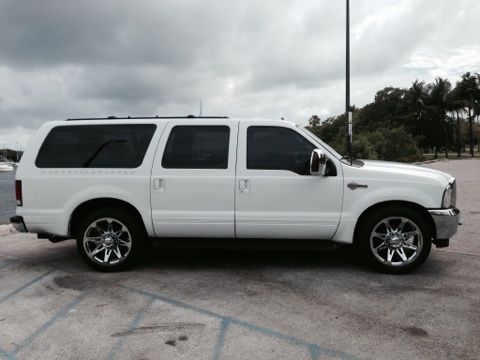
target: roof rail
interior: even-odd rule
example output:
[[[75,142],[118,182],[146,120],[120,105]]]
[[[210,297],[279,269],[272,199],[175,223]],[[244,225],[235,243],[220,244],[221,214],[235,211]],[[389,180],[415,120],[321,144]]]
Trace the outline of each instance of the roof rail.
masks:
[[[189,115],[185,116],[149,116],[133,117],[129,116],[125,117],[118,117],[114,116],[102,117],[80,118],[69,118],[65,121],[73,121],[96,120],[130,120],[153,119],[186,119],[190,118],[201,119],[228,119],[228,116],[200,116]]]

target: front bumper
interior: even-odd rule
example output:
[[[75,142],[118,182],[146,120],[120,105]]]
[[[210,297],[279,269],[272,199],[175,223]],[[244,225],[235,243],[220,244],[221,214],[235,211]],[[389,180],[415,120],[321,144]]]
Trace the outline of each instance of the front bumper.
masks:
[[[15,230],[19,232],[24,232],[22,233],[28,232],[28,231],[25,225],[24,220],[22,216],[14,216],[10,218],[10,222],[11,222]]]
[[[436,239],[448,239],[454,235],[457,231],[460,219],[460,210],[456,208],[450,208],[448,209],[438,209],[428,210],[434,221],[436,226]]]

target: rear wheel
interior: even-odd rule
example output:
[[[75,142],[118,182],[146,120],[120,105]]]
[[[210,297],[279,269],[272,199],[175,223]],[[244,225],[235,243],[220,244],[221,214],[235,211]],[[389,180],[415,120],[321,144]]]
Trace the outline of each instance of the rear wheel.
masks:
[[[369,216],[363,224],[360,224],[359,239],[361,249],[367,261],[376,267],[386,272],[393,273],[405,273],[413,270],[421,265],[427,258],[430,252],[431,248],[432,239],[430,227],[424,217],[413,210],[408,208],[392,207],[377,211]]]
[[[111,208],[102,208],[86,216],[81,222],[77,232],[77,249],[85,262],[92,267],[98,270],[107,271],[115,271],[124,269],[130,266],[138,259],[142,252],[144,246],[145,232],[140,220],[133,215],[123,209]]]

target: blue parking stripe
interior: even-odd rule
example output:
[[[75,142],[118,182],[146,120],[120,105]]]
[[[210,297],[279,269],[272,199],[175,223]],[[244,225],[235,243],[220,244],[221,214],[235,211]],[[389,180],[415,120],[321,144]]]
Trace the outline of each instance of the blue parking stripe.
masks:
[[[318,347],[316,346],[309,346],[309,353],[310,351],[311,360],[318,360],[320,356],[321,353]]]
[[[13,261],[15,260],[10,260],[4,261],[0,260],[0,269],[2,269],[7,266],[15,262]]]
[[[3,359],[13,359],[12,355],[6,351],[4,349],[0,348],[0,358]]]
[[[228,319],[224,318],[221,322],[218,336],[217,341],[215,346],[213,359],[215,360],[219,360],[222,349],[224,345],[226,332],[227,332],[230,322]]]
[[[135,317],[131,323],[128,328],[128,331],[131,331],[135,329],[138,325],[146,313],[147,309],[148,309],[155,299],[153,298],[149,298],[149,299],[144,305],[137,313]],[[120,351],[124,344],[126,339],[125,337],[120,337],[119,339],[114,345],[110,353],[107,358],[108,359],[114,359],[116,354]]]
[[[0,298],[0,303],[1,303],[10,298],[14,296],[23,290],[36,283],[56,270],[54,269],[50,270],[43,274],[35,278],[24,285],[9,293],[1,297]]]
[[[137,293],[142,294],[148,297],[159,300],[172,305],[220,319],[224,325],[226,332],[227,325],[234,324],[248,329],[255,332],[262,333],[269,336],[278,338],[296,345],[307,348],[310,352],[312,359],[318,358],[321,353],[336,358],[353,360],[358,358],[344,352],[330,349],[299,339],[295,337],[278,332],[274,330],[251,323],[227,316],[223,315],[195,306],[161,295],[138,289],[128,287],[121,285],[123,287]],[[217,339],[217,345],[219,344],[220,348],[219,353],[223,344],[225,333],[220,332],[219,339]],[[214,356],[217,352],[217,348],[216,346]]]
[[[21,350],[32,343],[34,339],[43,333],[51,326],[59,320],[64,317],[67,312],[71,309],[79,304],[82,299],[87,295],[85,294],[81,294],[72,301],[62,308],[57,312],[46,322],[38,328],[30,335],[24,340],[18,344],[10,354],[14,356]]]
[[[220,319],[224,319],[226,317],[217,313],[204,309],[187,304],[158,294],[151,293],[147,291],[142,290],[128,287],[121,284],[120,286],[129,290],[143,295],[149,297],[168,303],[175,306],[184,308],[190,310],[206,315]]]

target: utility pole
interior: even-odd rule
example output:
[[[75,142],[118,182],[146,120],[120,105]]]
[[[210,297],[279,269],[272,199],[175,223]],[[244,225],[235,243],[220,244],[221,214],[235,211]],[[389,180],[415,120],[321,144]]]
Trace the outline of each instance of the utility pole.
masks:
[[[346,128],[346,139],[348,152],[348,156],[351,164],[353,163],[352,152],[352,114],[350,102],[350,1],[346,0],[346,104],[345,108]]]

